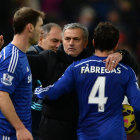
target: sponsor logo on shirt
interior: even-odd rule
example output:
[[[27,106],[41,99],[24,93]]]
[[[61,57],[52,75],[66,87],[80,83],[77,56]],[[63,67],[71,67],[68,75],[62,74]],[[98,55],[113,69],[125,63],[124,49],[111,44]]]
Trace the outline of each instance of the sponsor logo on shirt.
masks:
[[[27,65],[27,72],[29,72],[29,69]]]
[[[9,73],[4,73],[3,76],[3,78],[1,78],[1,83],[2,83],[7,86],[11,86],[12,85],[12,81],[14,77],[8,74]]]
[[[32,74],[28,76],[28,79],[27,83],[31,83],[32,81]]]

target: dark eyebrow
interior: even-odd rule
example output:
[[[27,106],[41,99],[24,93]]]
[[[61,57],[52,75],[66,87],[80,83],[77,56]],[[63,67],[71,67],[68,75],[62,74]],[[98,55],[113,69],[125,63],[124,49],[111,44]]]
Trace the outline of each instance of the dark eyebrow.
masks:
[[[75,40],[79,40],[81,38],[77,37],[72,38]]]
[[[77,37],[65,37],[65,39],[72,39],[77,40],[81,38]]]

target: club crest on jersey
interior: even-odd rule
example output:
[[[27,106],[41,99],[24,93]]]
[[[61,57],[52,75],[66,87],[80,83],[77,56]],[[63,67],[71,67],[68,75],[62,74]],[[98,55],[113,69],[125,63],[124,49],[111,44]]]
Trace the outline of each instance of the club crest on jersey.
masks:
[[[11,86],[12,85],[12,81],[14,77],[8,74],[9,73],[4,73],[3,76],[3,78],[1,78],[1,83],[2,83],[7,86]]]

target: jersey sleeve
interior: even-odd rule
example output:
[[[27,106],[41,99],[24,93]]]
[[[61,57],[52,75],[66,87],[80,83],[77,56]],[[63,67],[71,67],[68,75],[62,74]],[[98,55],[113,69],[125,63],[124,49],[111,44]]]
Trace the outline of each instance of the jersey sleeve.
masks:
[[[74,91],[75,89],[74,82],[73,69],[73,65],[70,65],[64,73],[59,79],[58,81],[57,81],[52,85],[45,88],[40,88],[36,89],[35,94],[37,94],[38,98],[44,99],[47,96],[50,100],[54,100],[59,98],[61,95],[70,93]]]
[[[0,90],[3,91],[8,92],[10,94],[14,93],[16,85],[19,83],[19,77],[20,77],[18,73],[17,72],[18,57],[18,53],[14,53],[16,54],[12,56],[7,58],[4,60],[3,56],[0,61]]]
[[[133,106],[134,109],[138,111],[140,111],[140,92],[136,77],[136,76],[133,70],[130,68],[129,72],[130,76],[127,87],[126,92],[126,94],[128,98],[128,100],[131,106]]]

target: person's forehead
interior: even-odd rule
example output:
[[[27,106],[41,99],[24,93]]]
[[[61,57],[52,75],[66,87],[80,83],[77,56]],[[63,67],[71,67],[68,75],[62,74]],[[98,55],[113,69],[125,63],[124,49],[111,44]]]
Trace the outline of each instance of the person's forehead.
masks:
[[[62,31],[59,27],[55,27],[55,26],[51,28],[48,34],[48,36],[61,36],[62,32]]]
[[[50,33],[57,32],[62,32],[61,28],[60,28],[56,26],[52,26],[50,30]]]
[[[64,36],[75,36],[79,37],[83,36],[83,30],[79,28],[73,28],[75,29],[71,28],[73,29],[66,29],[64,32]]]
[[[57,29],[55,28],[51,29],[49,33],[46,35],[46,40],[48,38],[49,39],[53,39],[62,40],[62,33],[61,29],[57,27]]]

